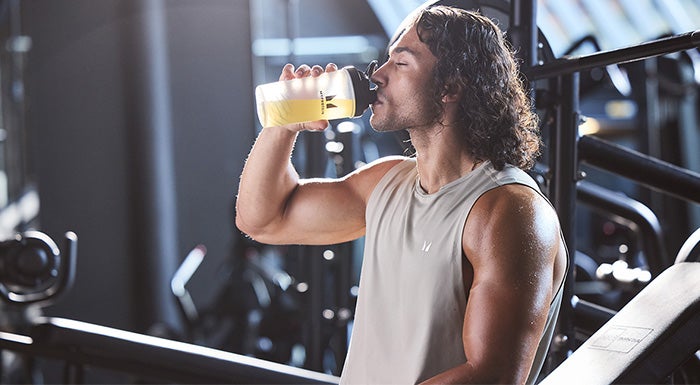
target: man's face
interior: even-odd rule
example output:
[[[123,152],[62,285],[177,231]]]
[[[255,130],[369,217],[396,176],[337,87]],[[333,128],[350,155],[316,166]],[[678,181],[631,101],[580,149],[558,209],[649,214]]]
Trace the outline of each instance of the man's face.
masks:
[[[434,107],[431,100],[432,90],[432,72],[437,60],[425,44],[420,41],[414,26],[407,30],[390,48],[388,61],[375,71],[371,80],[378,85],[378,99],[371,107],[373,113],[369,122],[376,131],[394,131],[404,129],[409,130],[426,126],[435,123],[435,116]]]

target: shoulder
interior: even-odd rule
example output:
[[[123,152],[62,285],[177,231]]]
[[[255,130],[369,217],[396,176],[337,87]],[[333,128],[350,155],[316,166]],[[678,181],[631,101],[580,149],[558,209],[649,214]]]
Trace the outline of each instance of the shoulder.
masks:
[[[476,202],[473,210],[488,212],[495,212],[512,215],[526,214],[532,211],[543,211],[548,212],[553,209],[543,196],[537,191],[533,187],[518,183],[511,183],[499,186],[488,191],[481,195]]]
[[[467,219],[463,239],[465,251],[470,259],[477,258],[481,255],[507,255],[522,254],[527,251],[539,250],[542,254],[549,254],[547,250],[558,248],[560,240],[559,222],[556,213],[553,208],[543,196],[532,188],[521,184],[507,184],[493,189],[483,194],[475,203]]]
[[[475,203],[470,216],[477,220],[502,219],[502,216],[509,217],[520,217],[524,219],[534,219],[535,216],[540,219],[547,218],[556,219],[556,213],[551,205],[534,187],[518,183],[511,183],[496,187],[486,192],[479,197]]]
[[[377,185],[388,172],[401,163],[408,165],[415,162],[412,158],[401,156],[388,156],[376,160],[361,167],[344,177],[343,180],[358,194],[367,202],[371,193]]]

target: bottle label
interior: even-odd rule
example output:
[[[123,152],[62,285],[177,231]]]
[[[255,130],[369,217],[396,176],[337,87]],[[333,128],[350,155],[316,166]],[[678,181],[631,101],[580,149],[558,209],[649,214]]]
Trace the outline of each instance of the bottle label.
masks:
[[[353,100],[347,99],[338,99],[334,97],[322,96],[319,100],[311,99],[291,99],[275,101],[263,102],[261,110],[260,120],[263,127],[279,126],[288,124],[318,120],[329,120],[342,118],[352,116],[355,108]]]
[[[256,88],[256,97],[258,117],[262,126],[267,127],[320,120],[330,120],[351,117],[355,115],[355,101],[353,95],[353,85],[347,71],[340,70],[335,72],[322,74],[318,77],[301,78],[261,85]]]

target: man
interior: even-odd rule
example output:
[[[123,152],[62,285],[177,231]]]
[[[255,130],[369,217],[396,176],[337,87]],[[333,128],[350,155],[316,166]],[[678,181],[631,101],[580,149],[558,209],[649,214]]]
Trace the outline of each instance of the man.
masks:
[[[531,167],[539,150],[537,121],[519,79],[514,59],[497,27],[485,17],[455,8],[436,6],[419,12],[390,48],[388,61],[375,71],[371,79],[378,87],[378,98],[372,107],[371,125],[378,131],[408,130],[416,157],[384,157],[341,178],[300,180],[289,159],[299,130],[319,131],[326,128],[326,121],[262,129],[242,172],[237,205],[236,225],[259,242],[279,244],[335,244],[365,236],[365,249],[354,331],[340,383],[532,383],[536,379],[552,335],[568,261],[556,214],[523,168]],[[322,67],[285,65],[280,80],[320,75]],[[331,63],[324,70],[336,70]]]

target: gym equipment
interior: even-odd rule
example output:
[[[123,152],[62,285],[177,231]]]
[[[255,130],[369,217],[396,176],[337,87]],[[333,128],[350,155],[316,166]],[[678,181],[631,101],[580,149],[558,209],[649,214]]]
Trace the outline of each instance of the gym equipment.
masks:
[[[651,272],[655,276],[671,264],[666,254],[661,225],[658,219],[651,209],[639,202],[633,199],[614,192],[586,181],[579,181],[577,188],[577,195],[578,201],[615,217],[617,222],[627,223],[628,227],[634,228],[640,233],[639,237]]]
[[[60,318],[37,318],[28,335],[0,332],[0,348],[65,361],[64,383],[81,383],[83,379],[83,366],[88,365],[121,371],[155,380],[166,380],[178,383],[234,383],[247,384],[256,383],[279,384],[334,384],[338,382],[337,377],[210,348],[73,320]]]
[[[34,357],[43,357],[65,361],[64,383],[81,383],[85,366],[95,366],[137,375],[147,379],[167,380],[179,383],[228,383],[333,384],[339,382],[337,377],[220,350],[68,319],[39,317],[22,320],[21,332],[0,330],[0,349],[31,357],[26,369],[30,370]],[[14,239],[0,243],[0,297],[19,308],[32,304],[46,305],[70,287],[74,279],[77,237],[72,231],[65,234],[66,244],[63,255],[48,235],[37,231],[31,231],[16,235]],[[183,267],[173,279],[172,286],[175,297],[183,302],[183,313],[190,309],[184,285],[206,251],[203,246],[198,246],[190,254],[192,262]]]
[[[689,261],[700,262],[700,228],[696,229],[684,243],[676,256],[675,263],[677,263]]]
[[[67,375],[78,379],[81,365],[118,365],[113,368],[151,376],[160,375],[182,382],[218,381],[231,382],[232,378],[217,377],[217,373],[210,373],[211,361],[215,361],[231,370],[226,376],[230,375],[245,382],[277,382],[267,378],[269,365],[262,361],[251,370],[247,362],[243,363],[223,352],[215,350],[204,350],[194,345],[175,343],[171,341],[99,326],[69,320],[44,318],[36,320],[26,335],[0,333],[0,346],[34,354],[70,358]],[[698,35],[694,33],[683,37],[666,39],[654,46],[654,51],[644,52],[651,45],[641,45],[639,49],[621,52],[631,57],[623,58],[618,55],[591,55],[573,60],[563,59],[555,63],[536,66],[525,70],[532,80],[545,80],[558,75],[553,81],[562,104],[558,108],[556,137],[552,141],[552,188],[550,193],[561,215],[569,221],[575,218],[570,209],[575,199],[576,183],[579,179],[577,172],[577,148],[585,161],[588,145],[595,144],[586,137],[580,139],[576,134],[576,126],[578,119],[578,78],[568,73],[604,65],[606,61],[636,60],[649,55],[661,54],[698,44]],[[534,22],[534,5],[528,7],[527,2],[512,0],[510,9],[518,9],[519,4],[523,4],[522,9],[528,12],[511,12],[518,15],[510,24],[514,27],[523,27],[517,47],[523,46],[523,52],[531,52],[537,40],[531,38],[534,31],[527,32],[528,23]],[[638,154],[631,154],[635,171],[645,168],[640,162]],[[699,190],[695,187],[676,192],[691,198]],[[13,296],[18,303],[41,297],[30,296]],[[189,371],[180,367],[190,365],[190,360],[199,365],[197,370]],[[669,189],[671,185],[657,180],[649,183]],[[574,227],[565,222],[565,233],[571,237]],[[615,165],[620,158],[613,155],[612,160],[602,166]],[[564,323],[562,334],[565,338],[570,326]],[[162,362],[171,360],[182,364],[177,367]],[[308,381],[294,377],[298,380],[278,379],[284,382]],[[592,163],[599,158],[594,154],[587,159]],[[134,353],[141,350],[152,353],[151,355]],[[108,358],[101,358],[100,354],[113,355]],[[137,357],[143,361],[134,363],[133,357]],[[569,246],[575,250],[573,239]],[[657,354],[652,347],[649,354]],[[530,66],[533,60],[524,60]],[[697,181],[696,177],[691,177],[690,181]],[[16,293],[13,288],[7,294]],[[576,61],[576,66],[568,65]],[[43,296],[53,295],[46,292]]]
[[[660,383],[700,348],[700,279],[700,262],[684,262],[676,264],[665,270],[594,334],[555,370],[543,380],[540,384],[585,384],[589,385],[619,383]]]
[[[39,303],[46,305],[68,289],[73,284],[77,251],[77,236],[72,232],[66,232],[65,238],[64,258],[61,257],[60,250],[52,239],[44,233],[37,231],[28,231],[17,235],[13,239],[0,242],[0,296],[8,303],[20,304]]]
[[[581,117],[579,109],[580,82],[579,73],[585,70],[604,67],[612,64],[636,61],[688,49],[696,49],[700,44],[700,30],[652,41],[631,47],[574,57],[561,58],[539,65],[524,68],[523,72],[529,81],[550,80],[550,89],[558,100],[542,100],[553,112],[554,122],[548,147],[550,164],[549,196],[561,219],[562,228],[571,256],[576,254],[576,210],[577,186],[584,175],[579,171],[579,162],[584,161],[596,167],[628,177],[649,187],[697,203],[700,199],[700,175],[632,150],[628,150],[589,136],[579,137],[578,130]],[[574,311],[574,280],[566,280],[563,303],[559,319],[559,330],[554,339],[560,343],[554,344],[550,352],[550,365],[555,366],[564,361],[576,347]],[[526,8],[535,6],[534,2],[521,1],[520,5]],[[682,192],[679,184],[685,186]],[[572,269],[576,263],[570,263]],[[605,162],[600,161],[606,156]]]

